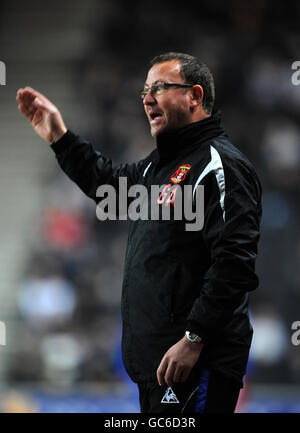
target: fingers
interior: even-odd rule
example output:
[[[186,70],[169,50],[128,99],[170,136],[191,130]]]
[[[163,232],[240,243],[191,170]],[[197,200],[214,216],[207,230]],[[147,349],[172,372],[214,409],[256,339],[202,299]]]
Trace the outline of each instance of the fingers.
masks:
[[[183,371],[181,367],[177,366],[174,372],[173,379],[174,383],[177,383],[182,381],[182,377]]]
[[[29,101],[33,101],[37,96],[44,96],[38,92],[34,89],[28,86],[24,87],[26,88],[20,88],[17,92],[17,96],[16,98],[19,102],[25,99],[29,102]]]
[[[170,361],[166,356],[162,361],[157,371],[157,377],[159,385],[162,386],[166,384],[171,387],[174,383],[182,382],[186,381],[191,370],[186,368],[184,369],[182,365],[175,364],[177,363]]]
[[[43,108],[41,104],[40,104],[35,100],[31,103],[25,100],[21,100],[18,106],[19,109],[22,114],[31,121],[33,121],[32,120],[36,113],[39,108]]]
[[[32,121],[32,125],[35,127],[37,125],[42,121],[43,117],[44,117],[43,112],[42,110],[37,109],[35,113],[34,114]]]
[[[181,364],[177,364],[173,375],[173,382],[175,383],[184,382],[187,380],[191,370],[192,369],[187,366],[185,366]]]
[[[175,370],[175,368],[174,364],[170,363],[168,366],[164,376],[164,380],[165,382],[168,386],[172,386],[174,382],[173,379],[174,374]]]
[[[24,88],[20,88],[17,92],[16,98],[19,103],[23,105],[26,110],[30,113],[33,114],[37,108],[43,109],[53,113],[57,111],[56,107],[42,94],[34,89],[28,86]]]
[[[178,373],[175,373],[174,380],[174,382],[185,382],[188,378],[191,370],[187,368],[183,369],[178,370]]]
[[[34,127],[41,122],[43,118],[43,114],[48,113],[48,114],[57,112],[57,108],[43,95],[39,92],[32,88],[28,86],[24,88],[20,88],[17,92],[16,99],[19,103],[18,107],[21,113],[31,122]]]
[[[42,99],[38,96],[33,100],[32,104],[36,109],[40,108],[46,110],[48,110],[49,112],[49,108],[45,102],[41,100]]]
[[[166,384],[169,386],[173,386],[175,383],[184,382],[188,379],[191,369],[187,366],[174,362],[166,357],[164,357],[161,362],[157,370],[157,379],[160,386]]]
[[[22,114],[26,117],[31,121],[33,117],[35,111],[29,101],[27,96],[23,94],[23,89],[19,89],[16,98],[19,103],[18,108]]]
[[[160,386],[163,386],[165,382],[164,379],[165,374],[168,364],[166,358],[164,357],[161,362],[157,370],[157,379]]]
[[[18,108],[23,115],[31,122],[33,118],[33,113],[26,108],[24,104],[20,103],[18,106]]]
[[[31,121],[37,108],[34,103],[36,96],[29,91],[25,89],[19,89],[17,93],[17,97],[16,98],[19,103],[18,107],[22,114]]]
[[[31,105],[34,100],[38,95],[35,95],[32,91],[27,88],[23,89],[19,89],[17,93],[17,97],[16,98],[19,103],[22,103],[28,107]]]

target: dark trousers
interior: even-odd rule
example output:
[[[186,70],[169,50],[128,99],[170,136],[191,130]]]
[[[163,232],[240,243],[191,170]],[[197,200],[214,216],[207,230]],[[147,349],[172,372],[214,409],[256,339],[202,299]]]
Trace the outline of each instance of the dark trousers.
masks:
[[[172,387],[155,385],[151,385],[138,384],[141,413],[146,413],[234,413],[240,390],[240,384],[235,380],[218,372],[205,369],[197,373],[191,374],[187,381],[183,383],[174,384]]]

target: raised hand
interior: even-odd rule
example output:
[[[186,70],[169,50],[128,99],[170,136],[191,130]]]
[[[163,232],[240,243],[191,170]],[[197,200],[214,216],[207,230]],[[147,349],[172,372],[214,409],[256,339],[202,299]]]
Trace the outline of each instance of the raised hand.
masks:
[[[50,102],[45,96],[29,86],[18,90],[16,99],[19,103],[18,107],[21,112],[31,123],[35,131],[45,140],[50,143],[53,143],[63,136],[67,130],[61,115],[57,107]]]

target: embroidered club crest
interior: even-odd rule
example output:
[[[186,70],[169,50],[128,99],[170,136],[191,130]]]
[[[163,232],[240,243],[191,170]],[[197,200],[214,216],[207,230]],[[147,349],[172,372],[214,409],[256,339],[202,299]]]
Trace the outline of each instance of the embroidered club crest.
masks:
[[[174,172],[170,178],[171,182],[174,184],[176,184],[184,180],[185,179],[187,174],[191,167],[191,165],[187,164],[183,164],[185,165],[182,165]]]

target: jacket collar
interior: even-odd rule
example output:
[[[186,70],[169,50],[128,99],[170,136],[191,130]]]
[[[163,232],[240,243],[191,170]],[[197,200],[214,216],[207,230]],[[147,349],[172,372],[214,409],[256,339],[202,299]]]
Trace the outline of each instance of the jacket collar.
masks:
[[[169,159],[191,147],[198,146],[203,142],[219,135],[224,134],[224,129],[220,126],[221,118],[221,111],[214,111],[211,116],[200,121],[189,124],[172,132],[162,134],[157,137],[156,141],[158,154],[161,160]]]

